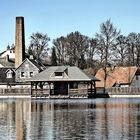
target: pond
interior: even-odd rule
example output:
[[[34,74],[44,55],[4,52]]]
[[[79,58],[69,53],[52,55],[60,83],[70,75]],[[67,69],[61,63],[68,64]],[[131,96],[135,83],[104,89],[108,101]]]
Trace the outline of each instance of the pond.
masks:
[[[61,100],[63,99],[55,100],[50,99],[44,100],[18,99],[0,99],[0,140],[72,140],[70,139],[77,140],[103,140],[107,139],[111,140],[128,139],[140,139],[140,99],[128,98],[124,99],[120,98],[111,98],[107,99],[75,99],[67,100],[69,99]]]

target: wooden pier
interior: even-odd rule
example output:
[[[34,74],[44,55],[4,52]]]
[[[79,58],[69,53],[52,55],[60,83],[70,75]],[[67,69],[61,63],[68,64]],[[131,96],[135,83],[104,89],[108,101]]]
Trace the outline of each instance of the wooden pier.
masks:
[[[88,92],[91,90],[85,89],[69,89],[69,91],[67,95],[59,94],[60,95],[55,95],[53,90],[45,89],[32,89],[32,91],[31,98],[36,99],[46,99],[44,98],[53,99],[72,99],[81,98],[86,99],[84,98],[89,98],[90,93]],[[93,89],[93,94],[95,94],[94,91]]]

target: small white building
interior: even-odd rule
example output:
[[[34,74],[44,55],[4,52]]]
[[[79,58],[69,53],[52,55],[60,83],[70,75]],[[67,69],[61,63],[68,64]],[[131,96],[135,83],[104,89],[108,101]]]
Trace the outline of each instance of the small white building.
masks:
[[[14,60],[15,58],[15,48],[14,44],[10,47],[8,44],[7,49],[8,50],[6,50],[1,53],[0,54],[0,58],[4,58],[8,56],[10,60],[11,59]]]

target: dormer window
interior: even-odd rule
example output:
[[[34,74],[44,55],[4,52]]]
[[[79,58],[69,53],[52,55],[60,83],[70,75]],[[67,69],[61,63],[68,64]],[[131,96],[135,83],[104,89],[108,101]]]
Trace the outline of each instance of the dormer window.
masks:
[[[53,76],[56,78],[64,78],[65,77],[66,78],[68,72],[66,67],[58,67],[55,71]]]
[[[55,78],[63,78],[63,72],[55,72]]]
[[[12,72],[8,72],[7,74],[7,78],[12,78],[13,77],[13,73]]]
[[[55,72],[55,76],[63,76],[63,73],[61,72]]]
[[[11,70],[7,70],[6,73],[6,78],[13,78],[13,71]]]

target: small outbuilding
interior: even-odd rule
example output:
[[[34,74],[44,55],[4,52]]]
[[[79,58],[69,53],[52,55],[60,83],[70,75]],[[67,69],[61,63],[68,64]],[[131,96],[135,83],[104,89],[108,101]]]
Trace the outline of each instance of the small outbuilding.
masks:
[[[92,78],[88,77],[82,70],[75,66],[52,66],[48,67],[43,71],[37,74],[33,77],[29,79],[25,80],[28,82],[31,82],[31,93],[32,97],[36,97],[57,98],[86,98],[94,96],[96,93],[96,81],[98,81],[98,79],[93,76]]]

